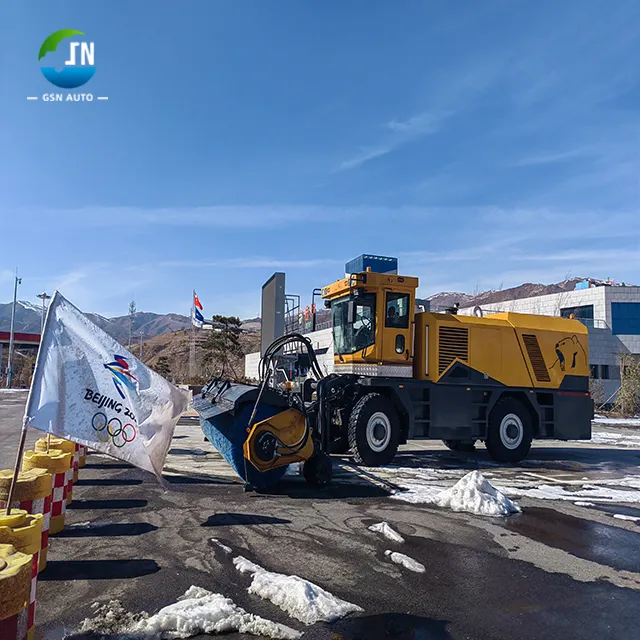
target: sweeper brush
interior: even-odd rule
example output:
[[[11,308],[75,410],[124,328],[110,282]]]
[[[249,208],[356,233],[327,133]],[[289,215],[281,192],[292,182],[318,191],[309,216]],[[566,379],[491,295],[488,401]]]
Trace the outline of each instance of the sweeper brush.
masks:
[[[257,489],[264,489],[277,483],[285,474],[289,464],[303,462],[303,475],[310,484],[318,487],[329,483],[331,475],[331,462],[322,439],[322,429],[318,420],[319,398],[323,397],[323,377],[310,341],[302,335],[294,334],[277,340],[268,347],[261,363],[261,384],[249,385],[221,379],[213,379],[193,401],[193,406],[198,413],[204,435],[225,459],[247,486]],[[285,345],[300,345],[307,350],[316,380],[307,380],[300,391],[293,391],[286,384],[279,388],[271,385],[278,355]]]

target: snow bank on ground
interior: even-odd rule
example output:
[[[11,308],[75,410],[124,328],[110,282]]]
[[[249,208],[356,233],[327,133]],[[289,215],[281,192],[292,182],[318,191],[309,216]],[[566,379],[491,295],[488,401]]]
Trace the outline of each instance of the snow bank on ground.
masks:
[[[598,444],[606,444],[625,447],[640,447],[640,435],[636,435],[632,434],[602,431],[603,432],[595,431],[592,434],[591,442]]]
[[[369,531],[380,533],[388,539],[393,542],[404,543],[404,538],[397,532],[386,522],[382,522],[375,524],[368,527]]]
[[[617,519],[631,521],[640,523],[640,517],[631,516],[623,514],[614,514],[613,517]]]
[[[148,637],[173,638],[187,638],[201,633],[210,634],[228,633],[233,631],[271,638],[287,640],[301,637],[301,633],[288,627],[249,613],[221,594],[214,593],[193,585],[177,602],[161,609],[158,613],[140,621],[131,629],[133,633]]]
[[[404,554],[398,552],[394,552],[390,550],[385,550],[385,556],[389,557],[393,562],[402,566],[409,570],[419,573],[423,573],[426,571],[425,566],[408,556]]]
[[[505,487],[501,490],[511,497],[529,497],[538,499],[575,501],[586,498],[588,502],[603,503],[640,503],[640,490],[627,490],[617,489],[585,483],[581,488],[573,487],[569,490],[561,486],[544,484],[534,488]],[[612,481],[615,485],[626,486],[619,481]]]
[[[0,394],[6,394],[23,393],[28,392],[28,389],[13,389],[0,388]]]
[[[577,506],[582,506],[589,507],[596,506],[595,503],[590,502],[586,501],[577,501],[573,504]]]
[[[395,493],[392,497],[410,502],[421,502],[438,506],[460,512],[464,511],[479,515],[496,516],[507,516],[521,511],[519,506],[490,484],[480,472],[476,470],[469,473],[462,478],[452,487],[443,490],[437,487],[427,487],[423,485],[409,485],[409,491]]]
[[[313,583],[294,575],[286,575],[268,571],[243,557],[239,556],[233,559],[233,563],[240,572],[253,574],[253,579],[248,591],[270,601],[287,613],[298,620],[308,625],[321,621],[330,622],[341,618],[350,613],[364,611],[361,607],[338,598],[332,594]]]
[[[161,609],[157,614],[150,616],[146,613],[132,613],[125,610],[119,600],[113,600],[103,605],[94,604],[95,614],[94,618],[84,620],[80,628],[81,632],[91,632],[97,636],[174,640],[186,638],[203,633],[212,634],[226,633],[234,631],[280,640],[294,640],[301,637],[302,633],[288,627],[249,613],[234,604],[232,600],[220,594],[213,593],[199,587],[191,586],[177,602]]]
[[[634,426],[640,426],[640,418],[622,418],[608,417],[597,415],[594,418],[593,422],[597,424],[614,424]]]

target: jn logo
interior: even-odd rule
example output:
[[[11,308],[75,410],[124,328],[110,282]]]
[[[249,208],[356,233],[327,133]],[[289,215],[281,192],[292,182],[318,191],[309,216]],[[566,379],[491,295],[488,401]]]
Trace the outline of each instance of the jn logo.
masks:
[[[92,78],[96,70],[95,61],[94,42],[83,42],[71,41],[69,45],[68,54],[64,60],[64,67],[59,70],[52,66],[41,66],[41,70],[46,79],[57,87],[68,89],[72,89],[82,86]],[[83,36],[83,32],[71,29],[64,29],[53,33],[46,38],[39,51],[38,60],[42,60],[47,54],[51,54],[48,59],[49,62],[54,56],[61,42],[77,36]]]

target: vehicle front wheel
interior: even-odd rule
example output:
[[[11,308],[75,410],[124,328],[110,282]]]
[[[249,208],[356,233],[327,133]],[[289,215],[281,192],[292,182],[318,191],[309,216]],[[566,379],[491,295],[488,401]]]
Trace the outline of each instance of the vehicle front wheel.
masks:
[[[507,397],[498,401],[491,413],[489,420],[487,438],[485,443],[491,457],[496,461],[516,463],[524,459],[530,450],[533,434],[532,421],[530,413],[522,402],[514,398]]]
[[[349,444],[356,463],[368,466],[379,466],[389,464],[396,454],[400,439],[400,418],[391,400],[377,393],[371,393],[360,398],[353,409],[349,419],[348,430]]]

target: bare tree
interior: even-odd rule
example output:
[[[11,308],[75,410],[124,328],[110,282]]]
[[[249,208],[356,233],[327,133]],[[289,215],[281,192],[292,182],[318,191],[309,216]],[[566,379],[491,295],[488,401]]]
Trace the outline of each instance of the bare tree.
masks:
[[[623,416],[634,417],[640,408],[640,359],[629,353],[619,353],[618,360],[620,372],[620,384],[614,408],[619,413]]]

